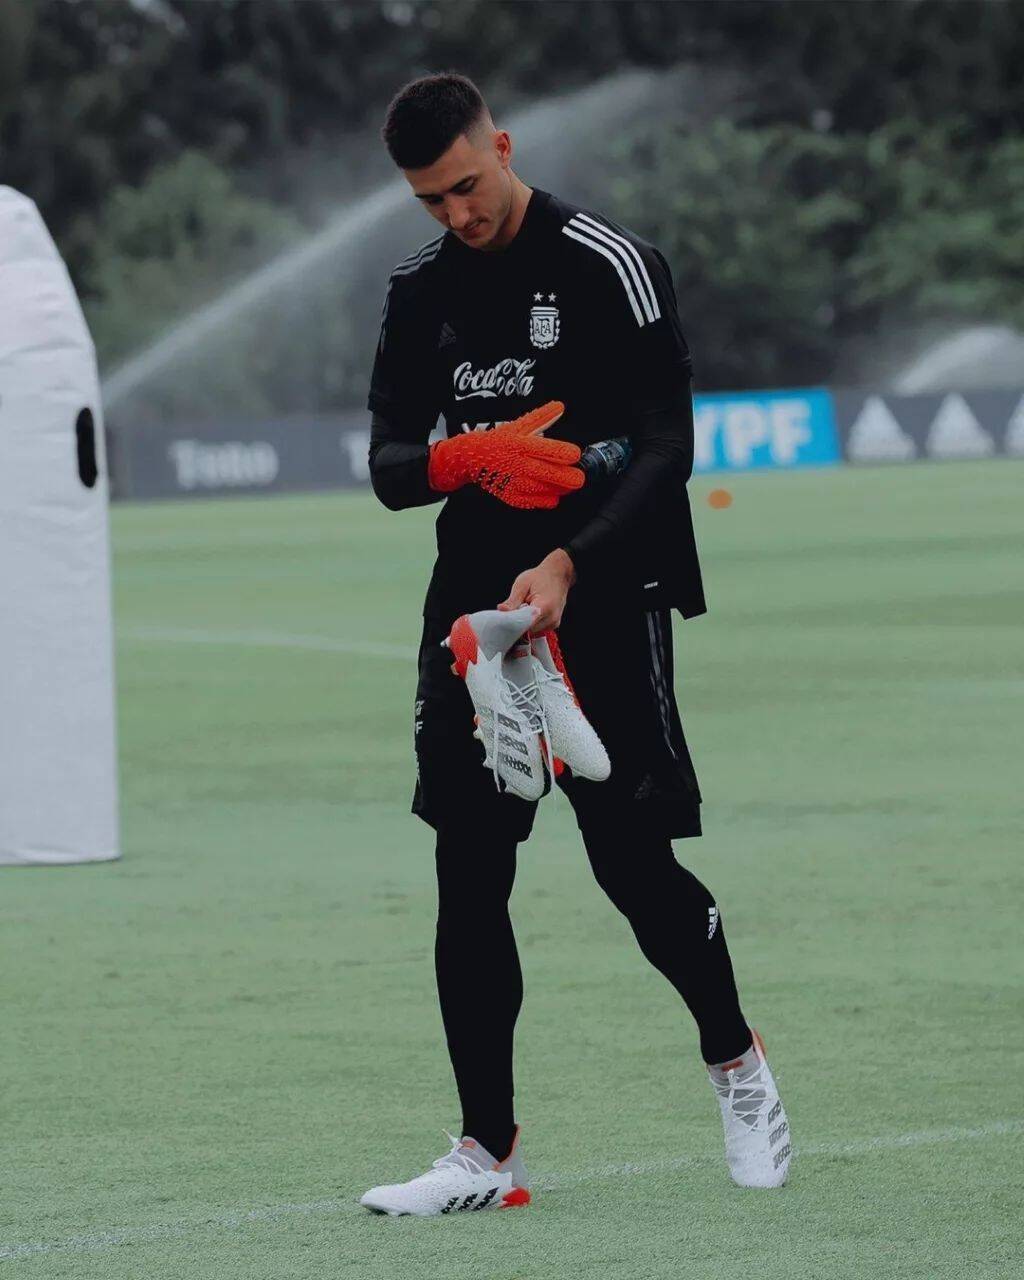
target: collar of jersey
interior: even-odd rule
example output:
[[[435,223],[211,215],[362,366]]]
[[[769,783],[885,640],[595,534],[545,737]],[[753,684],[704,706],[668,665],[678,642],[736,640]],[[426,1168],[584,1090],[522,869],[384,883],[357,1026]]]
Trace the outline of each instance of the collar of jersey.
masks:
[[[511,242],[501,250],[491,251],[476,249],[460,240],[454,233],[448,233],[448,237],[456,250],[475,262],[486,262],[493,261],[507,263],[518,258],[534,235],[539,219],[540,209],[546,204],[549,197],[548,193],[535,186],[527,204],[519,230]]]

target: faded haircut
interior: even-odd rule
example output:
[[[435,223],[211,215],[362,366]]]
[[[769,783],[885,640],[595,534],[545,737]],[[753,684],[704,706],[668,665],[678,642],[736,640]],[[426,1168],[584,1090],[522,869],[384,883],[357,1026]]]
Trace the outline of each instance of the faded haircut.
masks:
[[[401,169],[420,169],[433,164],[461,134],[467,134],[472,142],[490,122],[490,114],[480,91],[468,77],[455,72],[443,72],[418,78],[404,85],[389,103],[381,136],[394,163]]]

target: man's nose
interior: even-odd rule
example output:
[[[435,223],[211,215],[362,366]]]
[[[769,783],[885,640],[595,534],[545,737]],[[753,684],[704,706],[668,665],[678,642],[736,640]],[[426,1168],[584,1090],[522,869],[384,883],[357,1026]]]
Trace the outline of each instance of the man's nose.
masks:
[[[448,218],[450,227],[454,230],[461,230],[467,226],[472,220],[468,206],[462,202],[457,202],[449,207]]]

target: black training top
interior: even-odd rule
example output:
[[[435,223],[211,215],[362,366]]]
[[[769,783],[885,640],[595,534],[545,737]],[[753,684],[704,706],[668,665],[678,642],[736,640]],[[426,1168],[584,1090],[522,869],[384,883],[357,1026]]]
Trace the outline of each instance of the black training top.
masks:
[[[462,612],[493,607],[506,596],[515,576],[559,546],[570,552],[578,575],[569,600],[582,596],[651,608],[675,605],[688,617],[705,610],[685,484],[693,466],[693,428],[689,352],[681,329],[670,271],[660,251],[617,223],[534,187],[516,237],[501,250],[476,250],[448,231],[403,260],[390,275],[368,401],[372,416],[370,467],[374,492],[392,510],[445,500],[436,523],[437,557],[423,612],[450,620]],[[566,411],[545,435],[587,445],[610,437],[630,435],[634,457],[628,471],[565,496],[554,511],[515,509],[470,484],[446,496],[431,489],[427,480],[428,437],[442,414],[448,435],[493,427],[557,398]]]

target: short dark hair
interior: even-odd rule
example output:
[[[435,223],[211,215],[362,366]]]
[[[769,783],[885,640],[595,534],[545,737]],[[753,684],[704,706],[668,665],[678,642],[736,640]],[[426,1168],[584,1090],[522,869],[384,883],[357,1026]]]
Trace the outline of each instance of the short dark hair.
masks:
[[[393,161],[401,169],[419,169],[434,163],[462,133],[470,133],[490,114],[478,87],[467,77],[455,72],[444,72],[418,78],[402,87],[389,103],[381,136]]]

